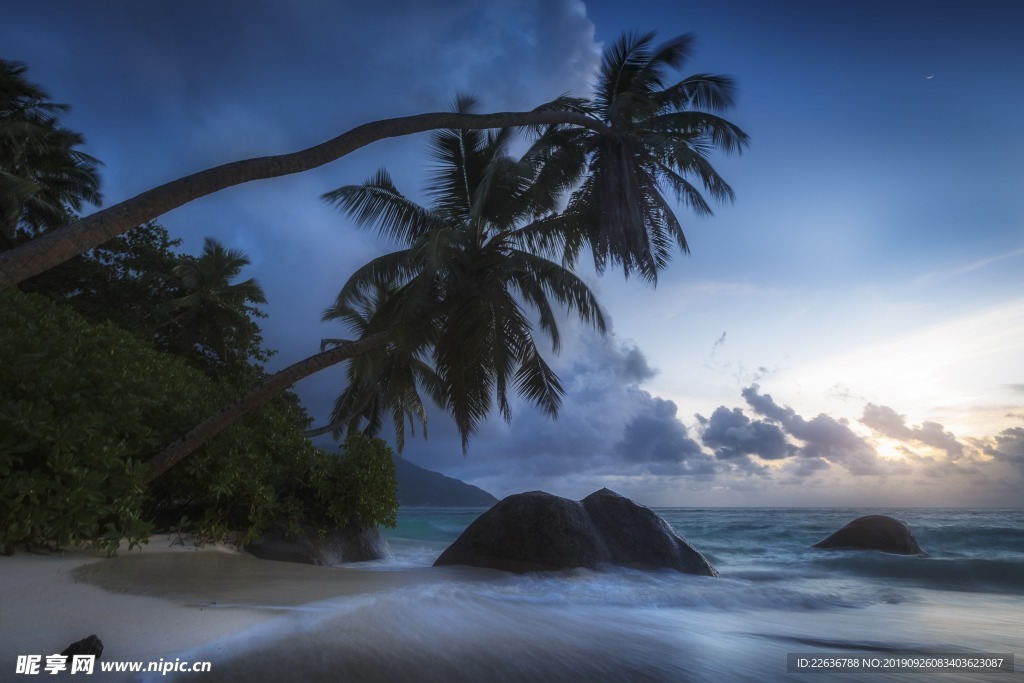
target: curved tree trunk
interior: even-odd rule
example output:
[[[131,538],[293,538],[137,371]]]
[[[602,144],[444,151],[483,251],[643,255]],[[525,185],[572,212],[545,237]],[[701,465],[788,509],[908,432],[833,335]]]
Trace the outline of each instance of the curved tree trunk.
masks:
[[[286,389],[296,382],[318,371],[385,344],[390,338],[388,333],[382,332],[366,338],[340,345],[330,350],[322,352],[290,366],[273,375],[241,397],[221,409],[149,460],[147,472],[141,480],[143,484],[148,484],[190,454],[196,449],[228,427],[241,417],[278,393]]]
[[[0,291],[87,251],[132,228],[198,198],[238,184],[302,172],[324,165],[377,140],[438,129],[475,129],[557,124],[579,125],[601,132],[608,130],[600,121],[576,112],[546,110],[541,111],[483,114],[429,113],[374,122],[362,125],[319,145],[295,153],[250,159],[217,166],[162,185],[41,236],[0,255]]]

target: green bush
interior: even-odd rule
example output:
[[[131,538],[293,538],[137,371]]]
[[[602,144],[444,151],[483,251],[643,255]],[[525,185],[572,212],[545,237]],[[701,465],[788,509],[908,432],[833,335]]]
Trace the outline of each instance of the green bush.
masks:
[[[232,539],[244,545],[280,517],[320,527],[351,519],[394,525],[394,477],[388,449],[383,442],[355,439],[342,459],[317,450],[299,433],[310,421],[292,394],[278,396],[215,438],[145,489],[137,483],[141,467],[150,457],[236,395],[237,387],[214,381],[178,357],[160,351],[109,323],[89,323],[67,307],[10,289],[0,293],[0,545],[94,543],[113,553],[122,538],[138,544],[155,528],[193,532],[200,541]]]
[[[398,504],[396,498],[397,487],[392,452],[384,441],[357,433],[348,436],[343,445],[343,455],[339,457],[319,451],[307,462],[292,462],[289,470],[281,479],[280,492],[283,512],[282,520],[294,535],[303,524],[321,533],[353,523],[363,526],[377,525],[395,527]]]

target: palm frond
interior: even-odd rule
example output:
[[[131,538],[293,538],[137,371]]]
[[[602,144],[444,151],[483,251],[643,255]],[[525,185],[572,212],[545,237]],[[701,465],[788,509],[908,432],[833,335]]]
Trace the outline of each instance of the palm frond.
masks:
[[[386,170],[380,169],[376,174],[359,185],[345,186],[324,194],[322,198],[355,220],[359,227],[376,227],[381,235],[397,243],[406,244],[444,224],[442,218],[407,198],[398,191]]]

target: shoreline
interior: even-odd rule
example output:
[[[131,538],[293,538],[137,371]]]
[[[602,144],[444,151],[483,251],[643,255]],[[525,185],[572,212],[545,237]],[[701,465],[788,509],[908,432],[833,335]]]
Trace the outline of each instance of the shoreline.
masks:
[[[0,681],[14,677],[18,655],[52,655],[90,634],[98,635],[104,646],[102,661],[155,661],[229,640],[277,618],[286,618],[310,603],[384,591],[405,586],[462,579],[484,580],[502,574],[465,569],[430,568],[399,570],[370,570],[345,567],[323,567],[258,559],[227,545],[213,544],[198,548],[169,535],[156,535],[140,550],[122,550],[114,559],[96,551],[73,548],[58,554],[39,555],[23,552],[10,557],[0,557]],[[103,680],[130,680],[131,674],[102,674],[95,672]]]

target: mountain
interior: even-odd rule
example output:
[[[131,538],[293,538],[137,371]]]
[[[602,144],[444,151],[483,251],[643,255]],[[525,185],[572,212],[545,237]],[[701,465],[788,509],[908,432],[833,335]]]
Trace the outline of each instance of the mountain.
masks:
[[[408,507],[489,507],[498,502],[495,497],[479,488],[456,479],[419,467],[396,455],[394,459],[397,484],[397,497],[401,506]]]

